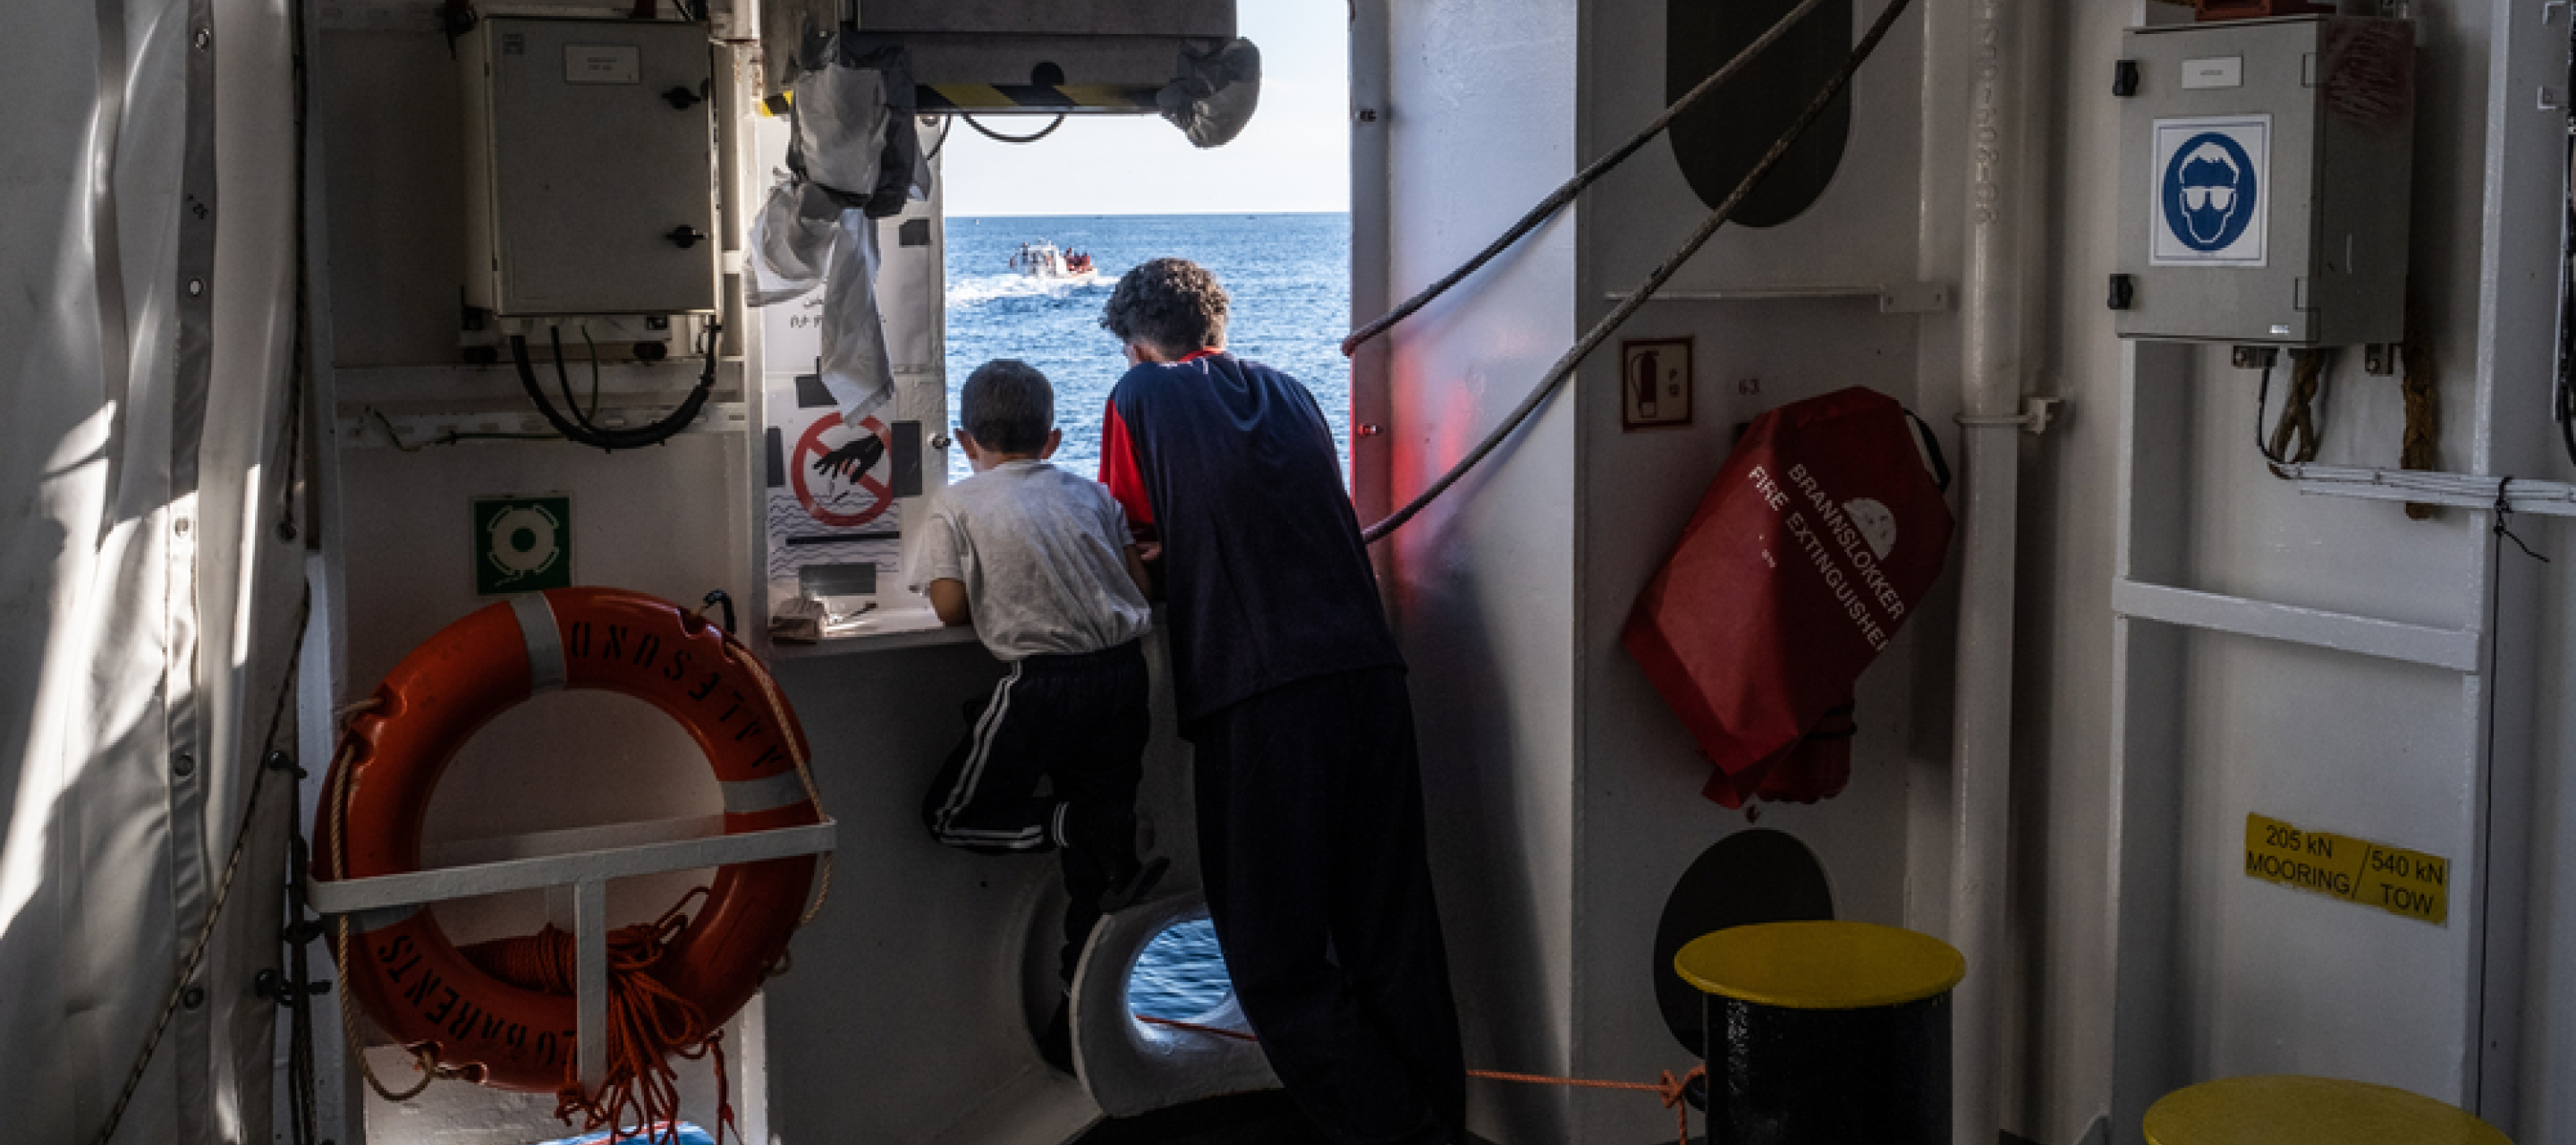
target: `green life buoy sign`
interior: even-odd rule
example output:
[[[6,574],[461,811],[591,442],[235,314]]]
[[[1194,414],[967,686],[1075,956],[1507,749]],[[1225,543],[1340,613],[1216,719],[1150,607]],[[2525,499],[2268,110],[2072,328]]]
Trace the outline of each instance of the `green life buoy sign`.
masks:
[[[572,541],[569,495],[478,499],[473,502],[473,542],[476,594],[484,596],[515,594],[565,587],[572,585]]]

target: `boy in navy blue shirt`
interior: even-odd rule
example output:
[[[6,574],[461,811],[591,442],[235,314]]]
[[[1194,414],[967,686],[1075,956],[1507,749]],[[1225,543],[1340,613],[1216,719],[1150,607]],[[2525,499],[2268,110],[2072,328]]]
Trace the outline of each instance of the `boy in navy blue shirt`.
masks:
[[[1441,1145],[1463,1139],[1464,1065],[1426,853],[1414,733],[1401,657],[1385,619],[1326,420],[1311,394],[1291,377],[1224,352],[1228,297],[1212,275],[1184,259],[1158,259],[1135,268],[1116,287],[1101,324],[1122,341],[1130,368],[1114,388],[1104,426],[1102,478],[1159,559],[1183,735],[1194,743],[1198,834],[1209,911],[1240,1003],[1281,1082],[1317,1124],[1344,1145]]]

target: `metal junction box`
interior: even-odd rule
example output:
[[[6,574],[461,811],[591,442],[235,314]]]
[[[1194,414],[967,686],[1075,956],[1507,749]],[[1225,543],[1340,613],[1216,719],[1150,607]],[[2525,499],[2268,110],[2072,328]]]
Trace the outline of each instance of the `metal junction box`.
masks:
[[[2133,29],[2126,32],[2114,90],[2123,94],[2120,231],[2109,300],[2122,337],[2293,346],[2327,346],[2399,341],[2403,337],[2413,122],[2414,27],[2408,21],[2312,16]]]
[[[975,114],[1117,112],[1154,113],[1151,93],[1173,79],[1182,53],[1211,51],[1237,37],[1236,0],[763,0],[761,18],[772,89],[784,87],[779,64],[796,56],[798,43],[836,27],[846,4],[854,4],[857,29],[904,42],[914,79],[926,86],[978,85],[1004,89],[962,106]],[[1027,105],[1009,97],[1012,87],[1053,88]],[[1108,89],[1128,89],[1131,94],[1111,96]]]
[[[467,302],[502,316],[670,314],[716,309],[712,133],[709,109],[711,55],[704,27],[676,22],[488,18],[459,43],[467,112]]]

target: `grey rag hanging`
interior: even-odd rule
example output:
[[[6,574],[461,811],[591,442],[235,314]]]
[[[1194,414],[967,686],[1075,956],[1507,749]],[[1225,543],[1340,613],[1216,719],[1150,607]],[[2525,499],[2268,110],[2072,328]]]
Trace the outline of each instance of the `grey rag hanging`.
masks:
[[[822,50],[822,66],[800,72],[790,85],[791,131],[788,166],[753,223],[746,295],[749,305],[766,306],[801,298],[819,285],[824,289],[821,377],[847,424],[857,424],[892,397],[892,368],[875,291],[880,258],[876,219],[900,213],[907,199],[927,197],[930,175],[914,126],[914,89],[904,48],[844,32],[833,36]]]

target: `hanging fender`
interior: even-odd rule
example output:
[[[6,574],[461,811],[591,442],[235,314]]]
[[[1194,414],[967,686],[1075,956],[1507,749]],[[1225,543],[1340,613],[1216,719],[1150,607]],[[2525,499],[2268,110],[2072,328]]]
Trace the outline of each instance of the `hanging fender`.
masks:
[[[599,688],[643,700],[680,723],[705,755],[723,791],[725,833],[736,834],[818,823],[822,818],[796,762],[804,752],[803,732],[758,660],[717,626],[665,600],[617,589],[577,587],[518,597],[463,617],[418,646],[392,670],[374,694],[376,705],[348,722],[326,791],[346,796],[326,799],[316,818],[315,878],[364,878],[419,870],[424,816],[436,783],[465,740],[498,714],[544,691]],[[467,1078],[506,1089],[553,1093],[574,1080],[577,1018],[575,997],[510,984],[486,972],[448,939],[426,907],[408,907],[354,915],[344,980],[390,1039],[416,1051],[426,1047]],[[725,866],[716,871],[702,906],[649,971],[668,989],[696,1005],[712,1028],[741,1008],[785,951],[812,884],[817,859],[799,856]]]

